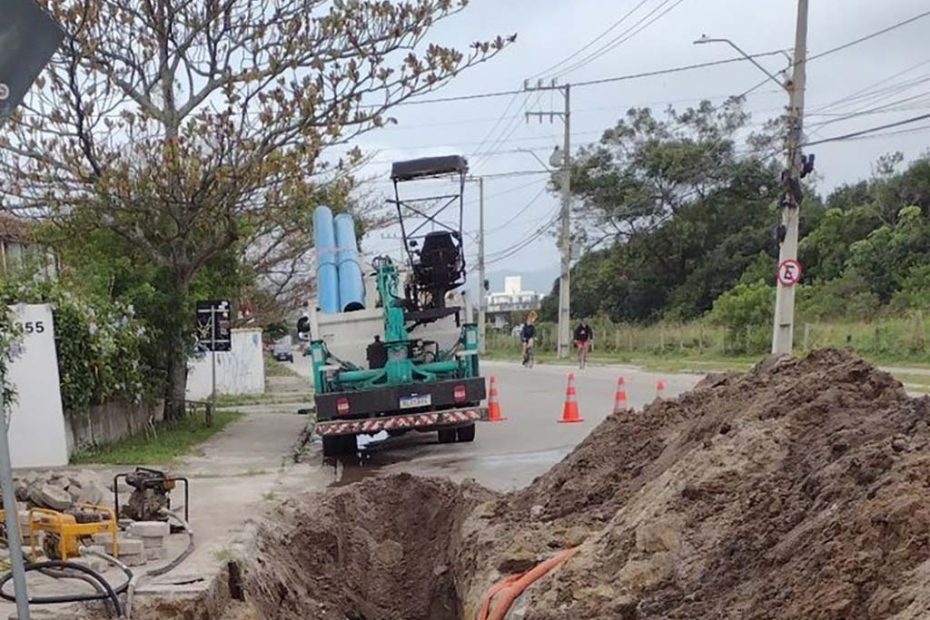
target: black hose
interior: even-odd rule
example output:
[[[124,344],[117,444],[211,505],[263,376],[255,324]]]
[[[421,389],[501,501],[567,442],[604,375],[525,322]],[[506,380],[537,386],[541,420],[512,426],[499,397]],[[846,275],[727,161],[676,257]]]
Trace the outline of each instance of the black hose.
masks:
[[[47,562],[29,563],[25,566],[26,573],[34,570],[39,571],[45,569],[71,569],[86,574],[98,581],[104,591],[93,594],[84,594],[32,597],[28,599],[29,604],[58,604],[78,602],[88,602],[102,600],[111,600],[118,617],[123,616],[123,609],[117,594],[124,592],[128,588],[129,582],[125,582],[115,589],[110,585],[102,575],[90,568],[77,563],[62,561],[45,561]],[[12,571],[0,578],[0,598],[15,603],[15,595],[8,595],[3,588],[12,578]]]

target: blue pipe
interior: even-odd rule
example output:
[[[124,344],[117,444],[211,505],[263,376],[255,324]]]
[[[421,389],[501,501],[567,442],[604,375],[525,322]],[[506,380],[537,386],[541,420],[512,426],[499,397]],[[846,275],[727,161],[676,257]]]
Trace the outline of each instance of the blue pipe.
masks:
[[[320,311],[326,314],[332,314],[340,312],[337,255],[334,221],[332,212],[327,206],[319,206],[314,211],[314,241],[317,259],[317,284],[318,298]]]
[[[364,309],[364,287],[363,276],[359,258],[358,245],[355,230],[354,220],[351,215],[343,213],[336,216],[334,221],[337,252],[339,304],[341,311],[346,312]]]

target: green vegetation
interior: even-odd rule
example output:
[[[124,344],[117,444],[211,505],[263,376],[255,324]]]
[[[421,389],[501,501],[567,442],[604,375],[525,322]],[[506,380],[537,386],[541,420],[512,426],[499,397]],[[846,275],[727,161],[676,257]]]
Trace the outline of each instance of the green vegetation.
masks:
[[[761,325],[743,321],[738,328],[715,320],[712,312],[710,318],[686,323],[658,322],[646,325],[614,323],[602,318],[591,320],[595,334],[595,347],[590,356],[591,361],[605,361],[662,367],[691,365],[696,369],[712,364],[718,367],[726,367],[735,362],[737,367],[750,365],[768,351],[772,328],[768,319]],[[850,348],[878,364],[919,367],[928,363],[928,346],[924,334],[930,334],[930,317],[916,311],[911,316],[878,318],[870,321],[851,321],[801,322],[796,325],[795,350],[799,353],[822,347]],[[519,341],[508,334],[490,332],[488,342],[491,359],[518,359],[520,351]],[[538,325],[537,361],[555,360],[556,326],[550,322]]]
[[[313,209],[320,204],[355,213],[362,231],[371,215],[368,197],[353,195],[362,152],[344,147],[366,133],[392,123],[391,108],[411,98],[435,91],[463,72],[494,57],[515,40],[515,35],[472,38],[463,51],[439,41],[434,30],[467,4],[430,0],[410,2],[336,2],[320,11],[307,10],[316,3],[183,2],[169,10],[140,10],[98,0],[41,3],[70,36],[28,102],[30,112],[5,119],[0,147],[0,203],[44,218],[49,225],[47,239],[61,256],[63,271],[76,290],[135,305],[151,336],[146,363],[161,385],[167,420],[182,420],[188,364],[194,342],[194,306],[199,299],[230,298],[234,319],[260,327],[277,322],[306,295],[314,280],[304,265],[312,263],[309,224]]]
[[[772,137],[783,131],[777,122],[768,124],[769,132],[746,136],[748,119],[738,98],[717,107],[707,102],[681,112],[670,109],[663,117],[647,109],[632,109],[594,146],[582,148],[575,157],[572,182],[580,238],[589,248],[572,269],[572,315],[598,319],[612,339],[614,329],[633,333],[637,342],[612,346],[624,358],[638,354],[723,357],[763,355],[770,347],[778,246],[774,232],[780,221],[780,164],[771,157],[780,150]],[[800,260],[806,274],[797,291],[796,343],[801,350],[819,346],[848,346],[879,362],[930,362],[927,323],[922,311],[930,304],[930,154],[905,165],[899,153],[881,158],[871,179],[836,189],[824,197],[807,186],[801,212]],[[556,319],[558,283],[543,302],[542,319],[551,322]]]
[[[275,377],[299,377],[300,375],[295,371],[293,369],[289,363],[283,363],[276,360],[271,355],[265,355],[265,372],[266,376]],[[295,354],[295,358],[299,360],[296,356],[300,354]]]
[[[158,425],[156,436],[152,438],[142,433],[123,440],[84,451],[75,452],[71,459],[73,464],[151,465],[166,464],[179,457],[188,453],[197,446],[223,430],[227,426],[241,418],[240,412],[221,410],[214,415],[214,426],[207,427],[202,417],[188,417],[176,422],[166,422]]]
[[[71,415],[84,415],[90,407],[113,401],[139,402],[159,388],[160,382],[154,380],[144,351],[152,345],[150,336],[130,305],[74,291],[64,283],[46,281],[35,277],[32,271],[25,268],[0,281],[0,307],[22,303],[48,303],[53,306],[55,335],[63,408]],[[9,351],[7,347],[0,341],[0,351]],[[11,320],[0,315],[0,322]]]

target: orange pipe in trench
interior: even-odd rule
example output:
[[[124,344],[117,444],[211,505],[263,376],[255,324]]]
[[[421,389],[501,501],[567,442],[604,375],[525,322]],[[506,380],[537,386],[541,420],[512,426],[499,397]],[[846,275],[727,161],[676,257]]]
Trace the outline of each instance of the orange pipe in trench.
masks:
[[[491,587],[482,599],[482,603],[477,620],[504,620],[516,600],[525,592],[527,588],[572,557],[579,549],[573,548],[562,552],[540,564],[523,574],[510,576]]]

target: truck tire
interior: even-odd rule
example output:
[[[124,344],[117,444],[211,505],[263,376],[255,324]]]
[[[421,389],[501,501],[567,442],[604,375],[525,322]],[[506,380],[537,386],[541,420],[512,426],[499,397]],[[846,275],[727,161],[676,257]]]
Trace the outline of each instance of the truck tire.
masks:
[[[456,429],[457,441],[460,442],[473,442],[475,438],[476,430],[476,426],[473,422],[472,424]]]
[[[344,436],[322,437],[323,457],[333,457],[354,454],[357,450],[357,440],[355,435],[348,435]]]
[[[444,444],[451,443],[456,441],[457,435],[456,429],[452,428],[453,429],[440,429],[438,432],[438,437],[439,443]]]

